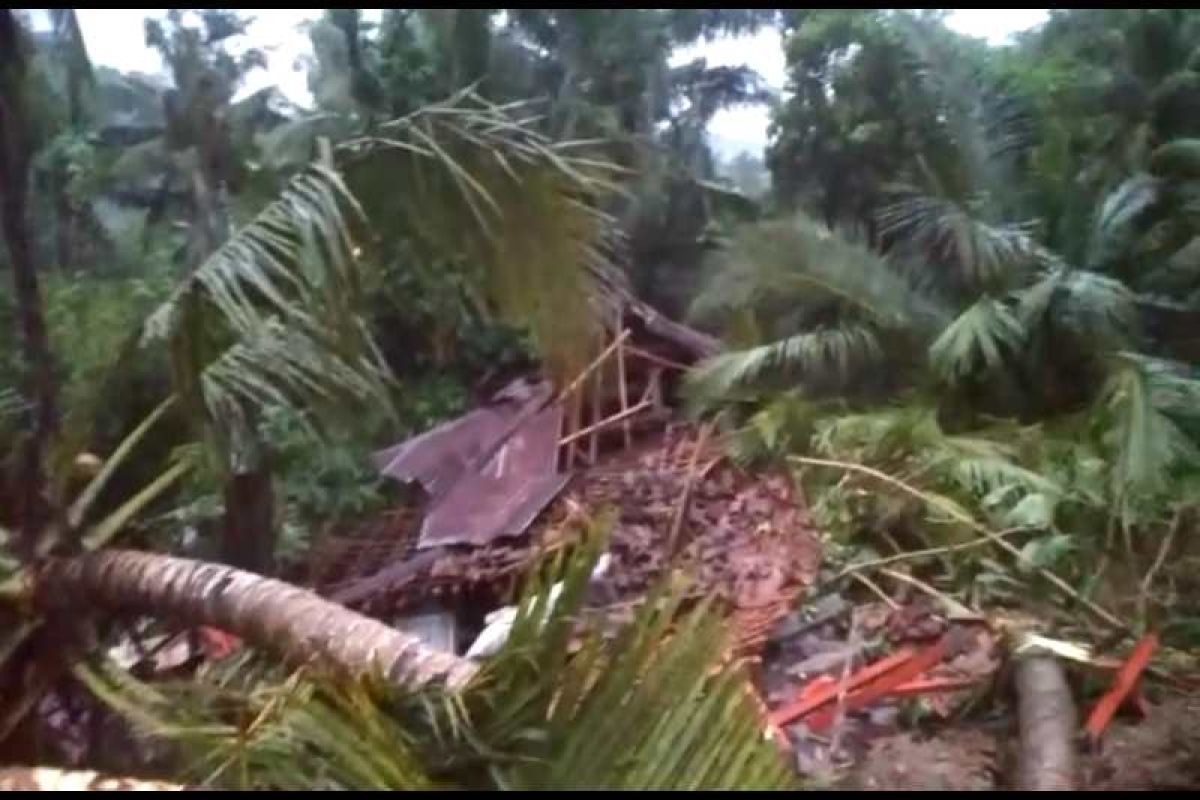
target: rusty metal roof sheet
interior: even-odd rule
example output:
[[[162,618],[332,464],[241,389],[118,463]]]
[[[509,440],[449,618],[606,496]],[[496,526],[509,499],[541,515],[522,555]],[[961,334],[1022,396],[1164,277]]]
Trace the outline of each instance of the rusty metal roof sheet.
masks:
[[[418,545],[419,549],[452,544],[483,545],[499,537],[519,535],[525,531],[540,511],[557,496],[571,476],[556,472],[556,456],[562,413],[561,406],[551,406],[525,421],[502,445],[482,469],[465,473],[429,511],[422,527]]]
[[[375,454],[373,459],[381,474],[403,482],[417,481],[435,498],[440,497],[504,437],[509,434],[519,417],[529,409],[549,398],[551,389],[547,383],[531,386],[519,379],[497,393],[492,403],[474,410],[465,415]]]
[[[496,394],[492,403],[375,455],[375,461],[382,474],[403,481],[418,481],[432,497],[417,545],[419,549],[450,544],[485,544],[499,537],[520,535],[547,504],[561,491],[569,476],[556,472],[556,456],[562,418],[560,405],[536,410],[550,398],[550,385],[515,381]]]

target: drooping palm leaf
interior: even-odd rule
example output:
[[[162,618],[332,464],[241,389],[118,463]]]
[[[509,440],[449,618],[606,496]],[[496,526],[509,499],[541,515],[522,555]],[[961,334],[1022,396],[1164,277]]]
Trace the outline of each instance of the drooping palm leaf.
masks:
[[[1119,344],[1127,342],[1134,334],[1138,316],[1134,294],[1120,281],[1092,271],[1067,269],[1059,267],[1046,271],[1038,281],[1017,293],[1017,315],[1026,328],[1049,323],[1058,331],[1065,331],[1093,344]]]
[[[1134,224],[1144,212],[1158,202],[1162,195],[1163,187],[1159,179],[1147,174],[1138,174],[1123,181],[1104,198],[1096,217],[1089,243],[1089,262],[1100,268],[1111,266],[1113,259],[1121,255],[1131,242],[1136,232]]]
[[[826,387],[844,388],[866,372],[881,365],[885,354],[875,329],[859,324],[845,324],[797,334],[766,345],[718,355],[698,366],[690,378],[693,387],[705,394],[716,396],[728,394],[734,388],[764,379]]]
[[[245,424],[249,410],[271,404],[341,397],[379,399],[386,371],[357,313],[368,283],[356,238],[362,236],[362,212],[336,173],[315,165],[294,178],[276,200],[200,265],[146,321],[142,343],[169,342],[177,394],[194,409],[207,409],[207,418],[230,428]]]
[[[1030,223],[996,224],[985,221],[975,209],[956,202],[922,194],[911,189],[897,189],[893,191],[894,200],[879,210],[878,217],[883,235],[894,236],[946,267],[949,273],[932,278],[931,283],[949,286],[953,292],[968,294],[988,289],[1006,289],[1019,283],[1033,267],[1051,259],[1032,236]]]
[[[1026,333],[1020,321],[1003,302],[985,295],[967,309],[947,327],[931,346],[929,351],[932,366],[946,381],[957,381],[980,370],[993,370],[1000,366],[1006,357],[1018,348]]]
[[[1102,398],[1103,406],[1111,417],[1111,425],[1105,439],[1113,454],[1112,489],[1116,497],[1140,499],[1151,497],[1166,486],[1170,470],[1184,458],[1195,459],[1198,454],[1196,445],[1176,423],[1180,416],[1195,417],[1200,398],[1200,382],[1183,376],[1178,366],[1156,359],[1123,352],[1115,360],[1115,366]]]
[[[599,200],[615,190],[616,166],[589,158],[580,143],[552,143],[534,129],[527,104],[493,105],[467,90],[446,101],[380,127],[374,135],[348,141],[338,148],[339,165],[385,241],[403,240],[430,263],[450,257],[463,268],[481,303],[508,321],[528,325],[553,377],[563,378],[579,368],[594,345],[597,330],[591,304],[592,272],[611,270],[611,220],[600,209]]]
[[[799,213],[792,220],[752,224],[739,229],[730,245],[712,258],[710,279],[694,302],[690,316],[701,321],[719,324],[724,316],[749,309],[754,311],[768,330],[775,329],[771,319],[792,314],[797,306],[817,310],[835,305],[866,321],[890,328],[914,328],[928,335],[947,321],[946,311],[927,295],[916,290],[890,262],[864,244],[827,229]]]
[[[843,390],[857,383],[889,354],[897,366],[905,360],[905,346],[930,340],[948,319],[944,307],[912,286],[892,264],[866,246],[827,229],[801,215],[792,220],[743,226],[729,247],[714,256],[711,277],[693,304],[692,316],[734,330],[757,332],[750,346],[718,356],[696,370],[691,383],[702,395],[725,395],[737,387],[772,380],[778,385],[802,385],[812,389]]]

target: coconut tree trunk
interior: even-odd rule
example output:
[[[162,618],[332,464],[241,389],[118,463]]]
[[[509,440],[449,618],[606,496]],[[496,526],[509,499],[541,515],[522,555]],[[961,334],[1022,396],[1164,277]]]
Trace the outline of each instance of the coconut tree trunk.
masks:
[[[275,574],[274,548],[276,544],[272,474],[265,466],[257,470],[230,476],[224,487],[225,512],[222,531],[220,560],[225,564],[263,575]]]
[[[13,767],[0,770],[0,791],[181,791],[189,788],[180,785],[162,781],[110,776],[87,770],[66,770],[50,767]]]
[[[22,449],[14,482],[19,504],[17,517],[21,522],[22,536],[17,548],[23,552],[32,552],[35,538],[45,523],[43,456],[47,443],[56,431],[58,418],[54,374],[29,226],[27,208],[29,157],[23,102],[25,67],[19,24],[12,10],[0,10],[0,221],[10,258],[22,351],[28,373],[27,397],[32,400],[30,430]]]
[[[428,648],[420,640],[290,584],[218,564],[135,551],[107,550],[72,558],[50,560],[38,570],[33,585],[33,600],[43,611],[93,609],[158,616],[193,625],[207,625],[223,629],[295,665],[317,663],[349,677],[363,677],[374,670],[391,683],[411,689],[437,682],[453,689],[465,685],[477,669],[472,662]]]

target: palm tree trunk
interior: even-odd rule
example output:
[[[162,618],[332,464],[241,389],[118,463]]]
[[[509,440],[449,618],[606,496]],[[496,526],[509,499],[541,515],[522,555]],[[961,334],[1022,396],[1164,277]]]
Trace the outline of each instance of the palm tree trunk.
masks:
[[[272,473],[265,463],[260,469],[229,476],[224,485],[225,512],[221,537],[220,560],[225,564],[264,575],[275,574],[274,548],[276,543]]]
[[[42,307],[42,300],[27,217],[27,199],[29,158],[22,98],[25,80],[25,69],[19,24],[11,10],[0,10],[0,220],[10,257],[23,355],[29,375],[28,397],[32,399],[31,431],[23,446],[16,479],[22,534],[19,550],[32,552],[35,538],[44,523],[43,492],[44,480],[42,459],[46,444],[56,431],[58,418],[53,365]]]
[[[87,770],[67,770],[51,767],[12,767],[0,770],[0,791],[183,791],[189,787],[162,781],[110,776]]]
[[[473,663],[426,647],[420,640],[293,585],[217,564],[136,551],[107,550],[68,559],[52,559],[40,568],[33,583],[34,601],[43,610],[77,611],[88,608],[160,616],[191,625],[208,625],[229,631],[254,646],[273,653],[295,666],[316,662],[352,679],[377,671],[388,682],[411,689],[436,682],[456,689],[466,684],[477,670]]]

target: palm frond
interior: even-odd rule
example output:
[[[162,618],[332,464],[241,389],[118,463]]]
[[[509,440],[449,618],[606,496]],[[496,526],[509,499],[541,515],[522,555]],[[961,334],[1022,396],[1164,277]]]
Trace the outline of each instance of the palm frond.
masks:
[[[868,371],[879,366],[884,361],[884,351],[876,332],[872,327],[856,324],[847,324],[797,334],[772,343],[734,352],[722,353],[699,365],[689,376],[689,382],[694,391],[711,396],[725,395],[737,388],[765,380],[806,385],[819,389],[844,388]]]
[[[931,346],[929,353],[932,366],[946,380],[954,382],[982,370],[993,370],[1000,366],[1006,357],[1018,348],[1026,335],[1026,330],[1017,317],[1002,301],[984,295],[949,325]]]
[[[524,116],[528,104],[493,105],[467,90],[446,101],[380,127],[375,135],[346,142],[337,150],[348,180],[387,242],[403,238],[419,255],[432,263],[452,257],[466,269],[469,281],[503,319],[528,326],[552,376],[563,377],[580,367],[595,344],[597,329],[590,299],[594,272],[611,270],[613,221],[600,210],[600,200],[617,189],[618,168],[566,143],[553,143],[536,131]]]
[[[939,443],[943,436],[933,410],[920,406],[899,406],[872,411],[838,415],[821,421],[817,424],[812,442],[813,450],[825,456],[853,458],[864,463],[892,465],[894,460],[907,458],[910,453],[922,451]]]
[[[912,62],[912,70],[925,95],[934,106],[945,145],[928,154],[938,163],[943,164],[940,184],[956,201],[965,202],[975,194],[1000,195],[1006,193],[1016,156],[1032,145],[1035,139],[1030,116],[1014,96],[988,80],[975,59],[964,57],[962,40],[944,36],[944,30],[916,17],[901,14],[894,18],[895,28]]]
[[[945,436],[941,449],[933,452],[927,462],[946,471],[965,490],[973,493],[980,498],[990,498],[993,504],[1014,494],[1021,496],[1032,492],[1048,496],[1060,496],[1064,490],[1058,483],[1039,473],[1021,466],[1017,461],[1015,449],[1004,443],[983,437]]]
[[[959,291],[969,293],[984,290],[1009,288],[1027,275],[1030,268],[1053,260],[1031,235],[1032,223],[994,224],[985,221],[970,208],[956,202],[921,194],[910,189],[897,189],[892,193],[895,199],[882,207],[878,214],[882,234],[895,237],[951,270],[943,279]]]
[[[387,372],[358,314],[367,283],[356,241],[362,221],[361,210],[336,173],[316,165],[293,178],[278,199],[204,261],[147,320],[143,330],[142,343],[169,342],[177,394],[193,408],[206,409],[208,419],[227,425],[243,424],[249,409],[299,398],[318,398],[336,394],[356,398],[383,398],[382,381]]]
[[[1122,353],[1117,357],[1115,368],[1104,391],[1102,403],[1112,422],[1104,439],[1113,453],[1112,488],[1116,497],[1150,497],[1166,487],[1170,470],[1184,458],[1194,459],[1198,457],[1197,447],[1177,424],[1178,415],[1195,416],[1200,396],[1200,381],[1184,377],[1177,365],[1131,353]]]
[[[1083,340],[1095,343],[1124,344],[1133,337],[1138,318],[1135,295],[1119,280],[1091,271],[1057,268],[1046,271],[1038,281],[1017,293],[1017,314],[1026,329],[1051,322],[1056,330],[1069,332]]]
[[[826,457],[867,464],[899,474],[910,473],[918,477],[921,485],[947,502],[954,503],[953,496],[1001,515],[1016,511],[1027,519],[1032,516],[1029,506],[1037,503],[1043,511],[1052,512],[1054,504],[1068,492],[1062,482],[1022,463],[1022,455],[1016,443],[1022,433],[1006,426],[983,430],[972,436],[946,434],[938,423],[936,411],[924,405],[917,404],[861,413],[844,415],[817,421],[812,447]]]
[[[864,244],[821,225],[799,213],[792,220],[752,224],[739,228],[730,245],[713,257],[709,265],[709,277],[693,304],[690,316],[701,321],[719,324],[731,315],[751,310],[771,329],[773,319],[794,317],[798,309],[819,313],[834,306],[855,317],[888,328],[912,329],[929,336],[948,320],[948,314],[937,302],[911,285],[889,261]]]
[[[210,418],[224,422],[246,424],[245,409],[275,406],[301,411],[311,405],[331,407],[344,400],[364,402],[372,399],[386,408],[388,401],[383,386],[390,376],[380,355],[372,349],[369,333],[363,325],[359,333],[371,357],[341,356],[328,340],[315,338],[310,331],[286,327],[280,320],[270,319],[255,330],[242,331],[237,343],[205,366],[199,376],[199,386]]]
[[[1162,194],[1162,181],[1148,174],[1137,174],[1123,181],[1105,197],[1099,208],[1089,241],[1088,256],[1089,262],[1100,267],[1109,265],[1115,257],[1119,256],[1132,241],[1135,231],[1134,224],[1144,212],[1158,202]]]

